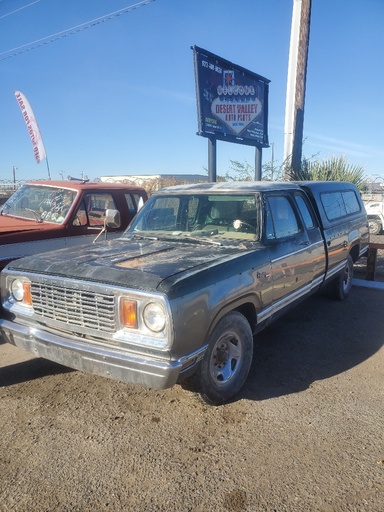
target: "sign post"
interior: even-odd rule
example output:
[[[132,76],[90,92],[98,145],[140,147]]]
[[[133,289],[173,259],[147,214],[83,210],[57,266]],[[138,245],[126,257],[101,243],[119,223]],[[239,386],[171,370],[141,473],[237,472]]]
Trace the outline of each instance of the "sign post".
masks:
[[[197,46],[193,46],[198,116],[198,135],[209,138],[209,176],[216,181],[216,139],[234,143],[255,146],[255,174],[261,180],[261,152],[263,147],[269,147],[268,136],[268,104],[269,80],[244,68],[240,67]]]

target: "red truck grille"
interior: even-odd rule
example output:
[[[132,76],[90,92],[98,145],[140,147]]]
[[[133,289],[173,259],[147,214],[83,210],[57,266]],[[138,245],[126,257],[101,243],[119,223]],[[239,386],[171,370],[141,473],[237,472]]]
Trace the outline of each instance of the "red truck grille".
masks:
[[[68,288],[59,285],[55,285],[32,282],[31,288],[33,308],[36,314],[46,319],[49,319],[66,324],[69,326],[78,326],[104,332],[113,332],[116,330],[115,301],[114,295]]]

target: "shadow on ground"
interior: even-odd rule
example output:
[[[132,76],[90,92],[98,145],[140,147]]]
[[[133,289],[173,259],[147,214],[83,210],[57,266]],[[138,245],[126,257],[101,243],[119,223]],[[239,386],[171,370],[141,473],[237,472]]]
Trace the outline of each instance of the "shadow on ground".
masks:
[[[47,360],[39,358],[35,358],[23,362],[17,363],[0,368],[0,387],[10,386],[24,382],[39,379],[46,376],[71,372],[72,370],[68,368]]]
[[[384,342],[384,292],[380,290],[371,290],[364,288],[354,288],[348,300],[341,302],[317,295],[304,302],[256,336],[253,364],[248,380],[240,397],[255,400],[263,400],[305,390],[315,381],[331,377],[358,365],[370,357],[380,349]]]

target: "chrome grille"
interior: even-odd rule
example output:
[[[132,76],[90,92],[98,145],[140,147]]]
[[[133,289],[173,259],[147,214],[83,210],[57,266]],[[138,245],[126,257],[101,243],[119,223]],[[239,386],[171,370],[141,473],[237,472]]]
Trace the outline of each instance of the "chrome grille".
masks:
[[[105,332],[112,332],[116,330],[115,319],[115,299],[114,295],[90,291],[68,288],[59,285],[31,282],[31,290],[33,307],[36,314],[44,318],[64,323],[68,325],[82,327]]]

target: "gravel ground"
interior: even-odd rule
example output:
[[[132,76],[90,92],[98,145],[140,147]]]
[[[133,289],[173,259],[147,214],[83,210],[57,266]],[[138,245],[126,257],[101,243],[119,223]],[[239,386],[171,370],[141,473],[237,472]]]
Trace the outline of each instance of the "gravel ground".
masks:
[[[238,400],[220,407],[208,407],[184,384],[162,391],[145,389],[70,370],[41,359],[36,359],[10,345],[0,344],[0,511],[157,511],[264,511],[381,512],[384,508],[383,383],[384,291],[355,287],[346,302],[336,302],[320,296],[311,298],[257,336],[253,366],[245,388]]]

